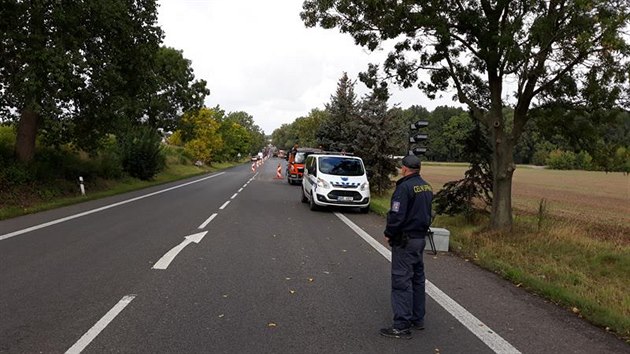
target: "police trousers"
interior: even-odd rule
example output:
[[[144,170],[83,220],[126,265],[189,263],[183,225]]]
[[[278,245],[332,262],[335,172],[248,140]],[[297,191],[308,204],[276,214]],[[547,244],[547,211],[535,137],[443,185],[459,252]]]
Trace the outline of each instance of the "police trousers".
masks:
[[[425,237],[409,239],[408,243],[404,248],[397,246],[392,247],[392,268],[391,272],[392,288],[391,300],[394,317],[393,322],[393,327],[397,329],[404,329],[409,328],[412,324],[424,324],[425,308],[425,276],[423,258],[423,252],[425,245]]]

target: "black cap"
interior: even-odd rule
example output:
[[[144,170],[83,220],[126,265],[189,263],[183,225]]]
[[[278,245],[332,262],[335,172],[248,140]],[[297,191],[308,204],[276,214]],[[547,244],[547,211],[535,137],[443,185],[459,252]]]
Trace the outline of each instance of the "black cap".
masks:
[[[402,165],[406,167],[415,170],[419,170],[420,168],[421,162],[419,158],[417,156],[413,155],[408,155],[402,159]]]

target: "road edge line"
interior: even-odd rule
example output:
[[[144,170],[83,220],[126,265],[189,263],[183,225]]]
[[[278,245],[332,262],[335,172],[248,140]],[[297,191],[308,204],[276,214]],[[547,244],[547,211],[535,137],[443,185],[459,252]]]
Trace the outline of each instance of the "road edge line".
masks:
[[[226,172],[221,172],[200,179],[154,192],[144,195],[105,206],[83,212],[37,225],[2,235],[0,235],[0,241],[1,241],[33,231],[74,219],[126,204],[149,197],[199,182],[224,174]]]
[[[426,293],[435,301],[491,349],[496,353],[507,354],[521,354],[518,350],[489,327],[469,312],[463,307],[432,283],[426,279]],[[373,237],[366,232],[344,215],[340,213],[336,212],[334,214],[357,234],[388,260],[391,262],[391,251],[381,244]]]

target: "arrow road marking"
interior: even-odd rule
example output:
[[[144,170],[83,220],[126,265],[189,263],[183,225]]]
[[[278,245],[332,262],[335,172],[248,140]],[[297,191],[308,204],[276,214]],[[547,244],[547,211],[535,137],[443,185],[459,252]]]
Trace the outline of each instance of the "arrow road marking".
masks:
[[[203,238],[207,234],[208,230],[203,232],[198,233],[188,236],[186,236],[184,241],[169,251],[161,258],[155,264],[151,269],[167,269],[170,264],[177,255],[189,244],[193,242],[198,244]]]
[[[91,328],[70,348],[66,352],[66,354],[77,354],[82,352],[100,333],[111,321],[136,297],[135,293],[130,295],[126,295]]]
[[[426,293],[483,342],[496,353],[507,354],[520,354],[520,352],[508,342],[487,326],[428,280],[426,280]],[[382,255],[391,262],[391,251],[377,241],[370,235],[341,213],[335,212],[335,215]]]

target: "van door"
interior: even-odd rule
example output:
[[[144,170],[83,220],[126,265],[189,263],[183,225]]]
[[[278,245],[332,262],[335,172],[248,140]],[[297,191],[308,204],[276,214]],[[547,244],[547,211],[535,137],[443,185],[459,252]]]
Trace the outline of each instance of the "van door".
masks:
[[[313,156],[308,156],[305,165],[305,169],[303,177],[303,183],[305,194],[310,195],[313,183],[313,179],[316,174],[316,158]]]

